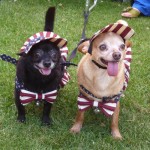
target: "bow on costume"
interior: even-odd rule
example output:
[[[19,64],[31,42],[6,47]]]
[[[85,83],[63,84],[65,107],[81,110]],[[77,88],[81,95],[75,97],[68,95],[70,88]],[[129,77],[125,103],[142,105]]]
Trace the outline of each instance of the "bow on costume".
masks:
[[[80,111],[81,109],[81,111],[89,109],[91,107],[99,108],[102,112],[103,113],[107,116],[109,117],[113,115],[114,112],[117,105],[117,102],[113,101],[109,100],[111,101],[106,102],[102,102],[90,100],[87,98],[83,96],[78,96],[78,107]]]
[[[35,100],[46,100],[48,102],[53,104],[56,99],[57,95],[57,90],[54,90],[50,92],[46,93],[36,93],[32,92],[22,89],[21,88],[20,95],[20,100],[22,105],[25,105]]]

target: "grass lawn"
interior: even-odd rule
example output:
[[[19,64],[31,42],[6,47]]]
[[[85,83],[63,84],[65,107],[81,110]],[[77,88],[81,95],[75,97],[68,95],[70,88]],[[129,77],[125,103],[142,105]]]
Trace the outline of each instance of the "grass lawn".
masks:
[[[71,75],[71,81],[65,88],[60,90],[57,101],[54,105],[52,112],[52,117],[53,123],[51,127],[41,126],[41,122],[40,118],[42,113],[42,107],[36,107],[32,104],[26,106],[27,114],[27,120],[26,124],[21,124],[16,121],[16,108],[14,102],[14,97],[13,93],[15,73],[16,70],[14,66],[6,62],[0,61],[0,149],[5,150],[21,150],[25,149],[40,150],[52,149],[71,150],[99,150],[148,150],[150,147],[150,51],[149,43],[150,39],[150,17],[141,17],[133,19],[126,19],[131,27],[132,26],[136,33],[132,39],[133,43],[133,60],[131,66],[131,75],[129,85],[125,93],[125,97],[121,99],[120,126],[120,130],[123,136],[123,141],[115,141],[110,135],[110,119],[105,118],[103,115],[95,115],[92,110],[88,111],[86,114],[86,120],[82,132],[77,135],[70,134],[69,130],[74,120],[77,109],[76,101],[78,93],[76,78],[76,67],[71,67],[67,69]],[[5,53],[16,58],[18,57],[16,54],[22,46],[26,39],[35,33],[43,30],[45,12],[49,6],[56,6],[57,10],[56,12],[55,27],[54,32],[67,39],[70,53],[80,39],[83,26],[83,11],[85,7],[85,0],[35,0],[0,0],[0,54]],[[129,5],[128,3],[113,2],[112,0],[103,0],[103,3],[99,0],[97,5],[91,13],[89,18],[89,22],[87,26],[87,37],[91,37],[96,31],[108,24],[115,22],[121,18],[120,14],[123,9]],[[73,62],[78,63],[82,55],[78,53]]]

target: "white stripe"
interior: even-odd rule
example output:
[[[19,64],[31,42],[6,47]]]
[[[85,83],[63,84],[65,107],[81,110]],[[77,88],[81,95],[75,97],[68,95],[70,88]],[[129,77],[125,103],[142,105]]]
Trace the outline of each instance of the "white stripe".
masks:
[[[24,103],[21,104],[24,106],[30,103],[31,102],[27,103],[22,104]]]
[[[46,37],[47,32],[45,30],[43,33],[44,37]]]
[[[118,104],[114,103],[106,103],[103,105],[110,106],[116,108],[116,105]]]
[[[66,42],[63,38],[58,44],[59,47],[65,44]]]
[[[54,37],[54,33],[52,31],[50,34],[50,38],[53,38]]]
[[[86,99],[79,97],[78,96],[78,101],[81,102],[88,102]]]
[[[21,90],[22,93],[33,94],[37,94],[33,92],[32,92],[22,89]]]
[[[35,38],[32,36],[28,39],[33,40]]]
[[[39,37],[40,37],[40,33],[36,33],[36,36]]]
[[[121,35],[120,34],[127,28],[126,26],[122,26],[117,32],[117,34]]]
[[[67,53],[61,53],[61,56],[65,56],[63,57],[67,58]]]
[[[132,55],[126,55],[125,59],[128,58],[132,58]]]
[[[111,115],[115,112],[104,108],[103,107],[104,111],[105,111],[110,115]]]
[[[65,82],[67,82],[69,81],[63,78],[61,79]]]
[[[29,99],[27,98],[31,98],[32,97],[25,96],[21,97],[23,96],[20,96],[20,100],[22,100],[23,101]]]
[[[88,107],[88,105],[83,105],[85,106],[78,105],[78,108],[82,110],[83,109],[84,109]]]
[[[118,24],[113,24],[113,25],[108,31],[110,32],[115,29]],[[107,28],[106,26],[105,30]],[[109,28],[109,25],[108,26]]]
[[[68,48],[65,46],[61,48],[60,51],[62,51],[67,50],[68,52]]]
[[[47,98],[56,99],[57,96],[50,96]]]
[[[130,62],[126,61],[124,63],[128,66],[130,66]]]
[[[129,47],[128,46],[127,51],[131,51],[131,47]]]

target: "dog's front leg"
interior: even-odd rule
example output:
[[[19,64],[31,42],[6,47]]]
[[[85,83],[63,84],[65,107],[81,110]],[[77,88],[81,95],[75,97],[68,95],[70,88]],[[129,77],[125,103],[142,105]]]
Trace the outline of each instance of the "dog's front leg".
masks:
[[[81,111],[79,110],[76,117],[75,122],[71,129],[70,128],[70,132],[75,133],[79,133],[82,127],[84,119],[84,112],[86,111]]]
[[[50,117],[49,117],[52,105],[52,104],[45,101],[44,104],[43,110],[42,123],[44,125],[50,125]]]
[[[111,127],[111,131],[113,138],[118,139],[122,139],[122,137],[119,130],[118,125],[119,114],[120,108],[120,101],[119,103],[118,101],[117,106],[112,117]]]
[[[15,91],[15,103],[18,111],[18,115],[17,120],[22,123],[24,123],[26,121],[25,114],[25,109],[23,105],[21,103],[19,97],[19,92],[17,91]]]

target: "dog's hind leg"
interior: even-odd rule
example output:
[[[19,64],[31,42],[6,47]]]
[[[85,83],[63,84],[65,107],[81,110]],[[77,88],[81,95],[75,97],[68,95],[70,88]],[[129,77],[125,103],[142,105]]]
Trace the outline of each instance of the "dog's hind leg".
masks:
[[[118,125],[119,114],[120,108],[120,101],[119,103],[118,101],[117,106],[112,117],[111,128],[111,132],[114,139],[122,139],[122,137],[119,130]]]
[[[79,110],[76,117],[75,122],[71,129],[70,128],[70,132],[75,133],[79,133],[82,127],[84,119],[84,112],[86,111],[81,111]]]
[[[50,117],[49,117],[52,105],[52,104],[45,101],[44,104],[43,110],[42,123],[44,125],[50,125],[51,122]]]

